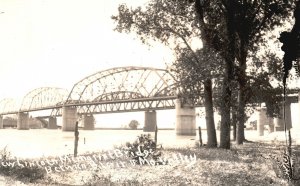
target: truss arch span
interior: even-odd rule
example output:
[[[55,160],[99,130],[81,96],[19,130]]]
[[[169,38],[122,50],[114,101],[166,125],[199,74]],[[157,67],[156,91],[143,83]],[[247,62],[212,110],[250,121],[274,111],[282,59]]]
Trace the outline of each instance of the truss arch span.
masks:
[[[24,111],[46,109],[55,107],[58,104],[62,104],[65,100],[66,99],[69,92],[65,89],[53,87],[42,87],[34,89],[27,94],[24,97],[21,104],[20,111]]]
[[[16,100],[11,98],[6,98],[0,101],[0,114],[6,114],[15,113],[19,111],[19,106],[20,106]]]
[[[102,98],[107,100],[108,98],[112,99],[108,101],[117,101],[113,98],[119,98],[123,95],[125,99],[132,98],[130,99],[149,98],[165,97],[172,96],[172,97],[176,96],[175,84],[175,78],[167,70],[147,67],[135,67],[131,66],[129,67],[119,67],[106,70],[98,72],[87,77],[76,83],[73,87],[67,99],[66,104],[87,103],[99,102]]]

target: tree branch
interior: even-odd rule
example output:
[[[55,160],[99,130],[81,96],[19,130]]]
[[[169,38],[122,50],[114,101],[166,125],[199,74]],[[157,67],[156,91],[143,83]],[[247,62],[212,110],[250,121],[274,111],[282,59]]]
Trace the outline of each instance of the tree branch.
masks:
[[[191,47],[184,36],[181,34],[177,32],[168,25],[166,26],[168,26],[168,30],[182,39],[186,46],[192,53],[193,56],[198,63],[199,63],[199,62],[198,58],[196,54]]]

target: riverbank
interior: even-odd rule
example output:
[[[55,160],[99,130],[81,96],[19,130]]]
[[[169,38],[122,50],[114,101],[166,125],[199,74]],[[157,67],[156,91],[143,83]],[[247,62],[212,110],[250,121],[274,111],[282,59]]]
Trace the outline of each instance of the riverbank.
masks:
[[[50,157],[30,160],[26,160],[29,164],[30,161],[38,170],[43,172],[43,176],[34,180],[26,178],[26,176],[18,177],[18,181],[16,175],[3,176],[3,172],[1,172],[0,181],[0,185],[26,185],[30,186],[37,185],[115,185],[159,185],[163,186],[168,185],[193,185],[197,186],[240,185],[255,185],[259,186],[272,185],[289,185],[286,179],[280,177],[280,170],[274,166],[274,162],[268,159],[269,154],[280,154],[284,147],[281,142],[275,143],[267,143],[253,142],[239,146],[233,145],[231,150],[217,149],[209,149],[204,147],[186,148],[174,148],[158,149],[161,153],[165,163],[157,165],[152,164],[150,161],[142,161],[143,165],[134,164],[126,155],[124,151],[117,149],[110,151],[95,152],[87,154],[82,154],[75,158],[71,156]],[[300,147],[295,145],[294,149],[298,158],[300,154]],[[19,164],[25,165],[25,160],[19,160]],[[297,172],[300,165],[298,161]],[[20,166],[16,162],[15,166]],[[34,175],[27,174],[29,177]],[[31,171],[33,174],[34,167]]]
[[[198,136],[189,136],[179,137],[171,134],[175,131],[159,131],[158,142],[163,147],[159,149],[166,163],[154,166],[151,162],[144,161],[142,166],[133,164],[124,151],[117,151],[128,142],[133,142],[137,135],[141,134],[141,130],[133,131],[106,130],[92,131],[80,131],[79,156],[75,159],[69,154],[73,154],[74,140],[74,134],[50,130],[31,130],[27,131],[3,130],[2,139],[13,139],[15,143],[19,143],[17,151],[11,152],[11,154],[1,153],[0,176],[0,185],[94,185],[143,185],[196,185],[271,185],[288,185],[287,181],[281,177],[280,172],[272,160],[265,158],[272,154],[280,154],[284,148],[285,136],[284,132],[267,133],[263,136],[257,136],[257,131],[245,131],[247,140],[252,141],[238,147],[233,141],[231,150],[217,149],[208,149],[204,147],[198,147]],[[293,144],[297,157],[300,157],[300,134],[293,132]],[[37,156],[39,151],[45,153],[47,147],[54,155],[43,155]],[[203,131],[203,142],[206,142],[206,135]],[[6,152],[10,152],[12,146],[8,146]],[[58,144],[61,149],[54,149]],[[13,152],[19,152],[21,156],[17,155]],[[15,136],[8,136],[12,132]],[[106,144],[108,148],[102,148]],[[296,169],[299,169],[299,162]]]

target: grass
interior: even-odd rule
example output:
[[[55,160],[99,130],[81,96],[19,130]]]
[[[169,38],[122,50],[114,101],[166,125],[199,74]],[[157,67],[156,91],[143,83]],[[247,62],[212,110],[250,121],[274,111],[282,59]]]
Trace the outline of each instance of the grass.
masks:
[[[31,162],[33,160],[22,160],[16,161],[7,150],[6,146],[5,148],[0,151],[1,163],[0,170],[0,174],[6,176],[10,177],[11,180],[18,180],[22,182],[28,183],[32,183],[38,181],[36,180],[40,180],[44,179],[45,175],[44,171],[41,167],[31,166],[24,166],[26,161],[27,162]]]
[[[123,168],[103,168],[96,171],[84,172],[78,172],[77,176],[81,177],[81,184],[88,185],[160,185],[204,185],[226,185],[256,185],[260,186],[271,185],[299,185],[299,182],[291,183],[281,177],[278,173],[278,168],[270,161],[262,157],[270,153],[276,154],[280,153],[280,149],[275,145],[260,143],[248,143],[242,146],[233,146],[231,150],[217,149],[209,149],[204,147],[200,148],[176,148],[162,149],[163,156],[172,157],[172,154],[182,154],[183,156],[187,155],[196,154],[197,160],[194,164],[182,163],[152,166],[146,165],[140,166],[130,166]],[[298,157],[299,157],[299,147],[295,147]],[[108,162],[112,162],[116,160],[108,160]],[[73,180],[66,180],[66,183],[71,181]]]
[[[173,162],[169,161],[164,165],[158,165],[154,166],[148,165],[131,165],[127,156],[123,156],[103,159],[93,159],[93,163],[99,165],[93,169],[88,168],[89,157],[99,157],[99,154],[103,154],[106,152],[95,152],[83,155],[75,162],[79,164],[84,162],[87,166],[87,169],[79,170],[74,170],[70,169],[62,172],[53,172],[48,174],[42,167],[18,167],[8,168],[0,167],[1,174],[14,180],[19,180],[29,185],[87,185],[91,186],[102,185],[117,186],[122,185],[126,186],[137,185],[159,185],[163,186],[168,185],[187,185],[216,186],[239,185],[243,186],[252,185],[262,186],[271,185],[300,185],[300,182],[289,182],[280,176],[280,171],[273,161],[263,158],[269,154],[280,154],[284,146],[280,143],[256,143],[249,143],[239,146],[233,145],[231,150],[217,149],[209,149],[205,147],[197,148],[174,148],[160,149],[163,157],[170,159],[175,156],[179,157],[179,153],[183,157],[195,154],[197,160],[195,162],[191,161],[183,161]],[[2,151],[2,159],[9,160],[9,153]],[[294,146],[296,156],[300,157],[300,146]],[[74,165],[74,161],[65,161],[63,167]],[[124,161],[126,166],[116,166],[117,161]],[[60,163],[52,165],[53,169],[63,164],[59,162]],[[300,163],[298,159],[297,166],[299,172]],[[99,166],[100,163],[104,165],[108,164],[109,166]]]

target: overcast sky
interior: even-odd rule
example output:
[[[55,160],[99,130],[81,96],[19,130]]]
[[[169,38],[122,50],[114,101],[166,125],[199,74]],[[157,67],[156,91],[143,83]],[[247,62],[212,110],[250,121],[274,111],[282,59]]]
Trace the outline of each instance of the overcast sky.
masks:
[[[112,30],[115,24],[110,17],[117,14],[117,8],[120,3],[128,3],[134,6],[143,4],[145,0],[114,0],[110,1],[98,0],[0,0],[0,22],[1,27],[0,32],[0,91],[0,100],[9,97],[22,97],[30,91],[36,88],[46,86],[67,88],[71,89],[73,84],[85,77],[93,73],[113,67],[124,66],[134,66],[138,65],[165,68],[165,63],[169,63],[172,59],[172,52],[167,48],[161,45],[156,45],[151,48],[142,44],[139,40],[134,38],[134,35],[121,34]]]

